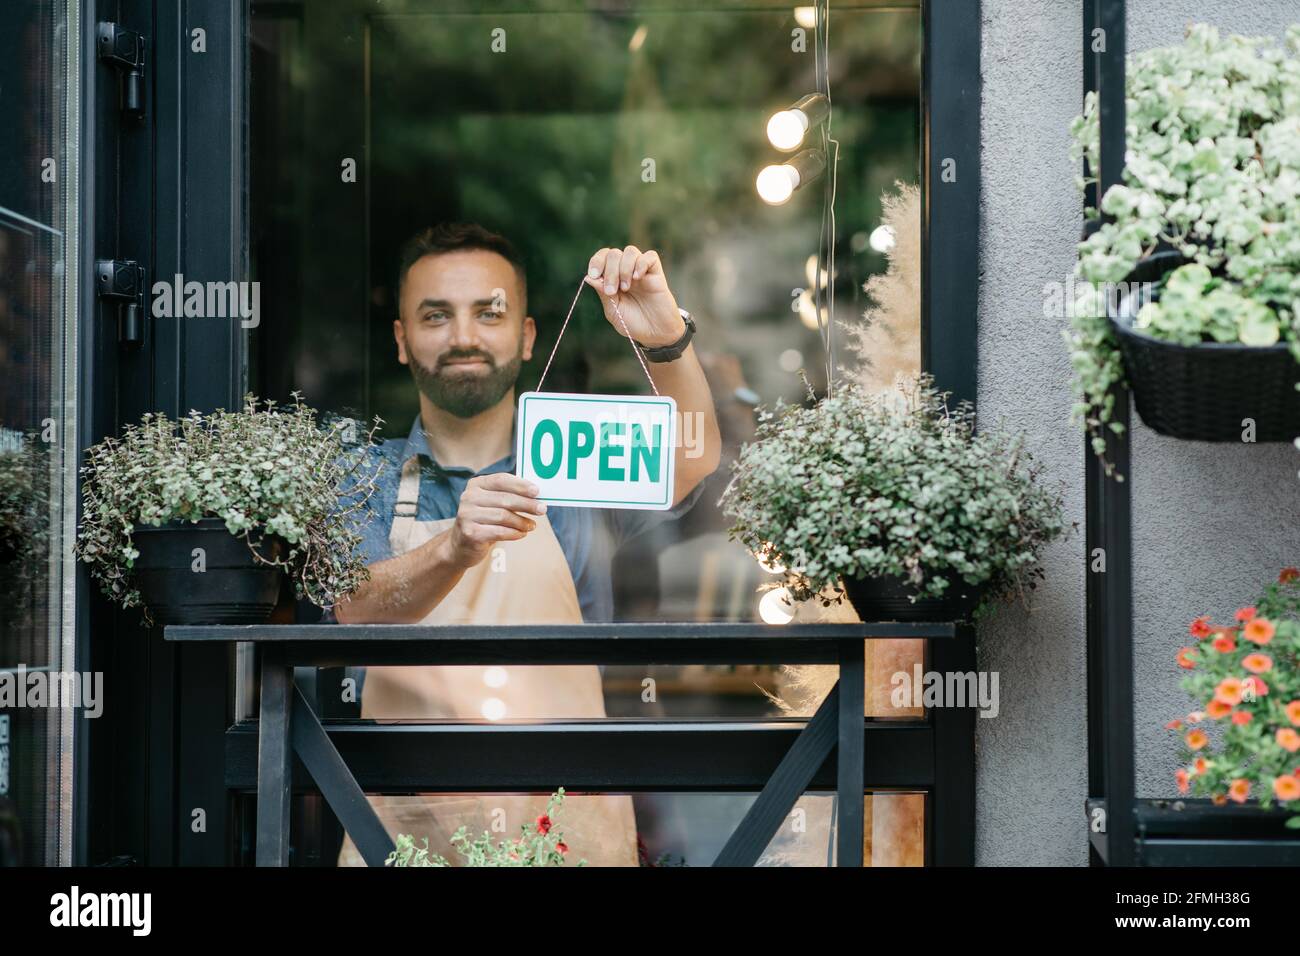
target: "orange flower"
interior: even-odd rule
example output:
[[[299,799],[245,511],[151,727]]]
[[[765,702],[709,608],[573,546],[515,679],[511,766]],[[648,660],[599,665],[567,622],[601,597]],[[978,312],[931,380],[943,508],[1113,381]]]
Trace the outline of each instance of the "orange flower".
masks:
[[[1198,775],[1203,774],[1208,767],[1208,761],[1203,757],[1198,756],[1193,763],[1194,772]]]
[[[1217,635],[1212,642],[1212,647],[1220,653],[1228,653],[1236,649],[1236,644],[1233,633],[1230,629],[1222,629]]]
[[[1300,700],[1294,700],[1286,705],[1285,710],[1287,718],[1293,725],[1300,726]]]
[[[1182,725],[1182,721],[1178,719],[1174,719],[1165,725],[1165,729],[1174,730],[1179,729]]]
[[[1229,677],[1221,681],[1215,689],[1214,700],[1232,707],[1240,703],[1242,699],[1242,682],[1239,678]]]
[[[1252,720],[1252,716],[1249,712],[1237,710],[1233,712],[1231,719],[1233,724],[1238,725],[1244,725],[1248,723]]]
[[[1273,792],[1278,799],[1284,801],[1291,801],[1300,798],[1300,780],[1292,775],[1282,775],[1275,778],[1273,782]]]
[[[1212,803],[1217,806],[1222,806],[1227,804],[1227,797],[1223,794],[1214,794],[1212,797]]]
[[[1208,636],[1213,632],[1208,624],[1208,616],[1202,616],[1193,620],[1189,626],[1189,633],[1200,640]]]
[[[1186,769],[1182,768],[1178,768],[1175,773],[1176,784],[1180,793],[1186,794],[1189,790],[1188,773]]]
[[[1264,673],[1270,671],[1273,665],[1273,660],[1267,654],[1257,652],[1247,655],[1242,661],[1242,665],[1245,669],[1254,673]]]
[[[1226,716],[1232,712],[1232,706],[1217,699],[1213,699],[1207,705],[1207,715],[1216,720]]]
[[[1244,638],[1260,645],[1266,645],[1271,641],[1275,633],[1275,627],[1269,620],[1257,617],[1247,622],[1242,629]]]
[[[1256,616],[1257,611],[1255,607],[1249,606],[1238,610],[1235,614],[1235,619],[1239,622],[1245,622],[1250,620]]]
[[[1194,669],[1195,665],[1195,652],[1193,648],[1187,647],[1183,647],[1177,654],[1177,662],[1180,667],[1186,669]]]
[[[1300,577],[1300,569],[1293,567],[1289,567],[1282,570],[1279,576],[1279,583],[1288,583]]]
[[[1197,729],[1189,732],[1185,737],[1185,741],[1188,747],[1193,751],[1202,749],[1208,742],[1208,737],[1204,731]]]
[[[1248,798],[1250,786],[1249,781],[1241,778],[1236,778],[1230,784],[1228,796],[1234,801],[1240,804],[1246,802]]]
[[[1277,730],[1275,739],[1280,746],[1289,752],[1294,753],[1300,749],[1300,734],[1293,729],[1288,727],[1284,727]]]

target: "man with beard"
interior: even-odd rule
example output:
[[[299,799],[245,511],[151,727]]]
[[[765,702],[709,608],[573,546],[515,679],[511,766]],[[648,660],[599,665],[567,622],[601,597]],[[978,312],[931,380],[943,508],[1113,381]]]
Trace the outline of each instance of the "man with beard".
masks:
[[[681,514],[695,502],[703,480],[717,467],[720,445],[713,401],[691,342],[695,322],[676,304],[657,253],[632,247],[599,249],[589,260],[585,280],[599,294],[607,320],[620,335],[631,334],[660,393],[672,396],[699,440],[676,447],[673,509],[664,512],[545,507],[534,485],[514,475],[516,380],[536,341],[536,322],[527,312],[525,267],[510,241],[473,224],[451,224],[424,230],[406,243],[399,259],[398,318],[393,322],[398,361],[411,367],[421,411],[405,439],[386,441],[381,450],[393,467],[370,505],[373,516],[361,546],[373,577],[333,613],[340,623],[559,624],[609,620],[612,616],[611,562],[618,545],[655,524]],[[587,665],[540,667],[370,667],[361,692],[362,718],[551,719],[604,717],[599,668]],[[448,842],[458,827],[512,836],[544,814],[546,797],[425,796],[370,796],[388,831],[429,838],[430,850],[455,859]],[[629,796],[579,796],[567,799],[560,823],[569,852],[593,865],[636,865],[636,832]],[[339,859],[344,866],[362,862],[349,838]]]

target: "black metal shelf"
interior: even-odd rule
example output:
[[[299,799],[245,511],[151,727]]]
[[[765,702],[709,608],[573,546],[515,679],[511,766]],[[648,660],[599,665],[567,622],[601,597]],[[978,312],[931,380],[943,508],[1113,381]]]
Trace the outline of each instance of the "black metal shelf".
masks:
[[[1144,866],[1300,866],[1300,830],[1285,829],[1286,811],[1249,806],[1215,806],[1203,799],[1136,799],[1133,641],[1131,457],[1130,453],[1131,411],[1129,390],[1118,385],[1112,391],[1114,422],[1123,427],[1122,435],[1107,431],[1107,455],[1122,481],[1110,476],[1085,440],[1088,724],[1089,792],[1085,809],[1093,865]],[[1125,0],[1085,0],[1083,13],[1084,89],[1097,91],[1100,132],[1100,167],[1095,191],[1090,187],[1087,204],[1095,207],[1108,187],[1122,181],[1125,152]],[[1099,29],[1103,48],[1096,49]],[[1094,565],[1099,552],[1104,564]]]
[[[1133,809],[1135,828],[1133,855],[1135,865],[1156,867],[1223,866],[1287,867],[1300,866],[1300,830],[1286,829],[1285,822],[1291,814],[1274,807],[1267,811],[1258,806],[1213,806],[1209,800],[1146,799],[1137,801]],[[1110,862],[1107,834],[1093,831],[1089,836],[1092,848],[1104,862]],[[1107,800],[1090,797],[1086,802],[1089,820],[1099,811],[1106,816]]]
[[[596,791],[758,791],[757,798],[713,865],[753,865],[800,795],[810,789],[833,789],[842,808],[835,836],[839,866],[862,865],[863,796],[867,790],[920,790],[926,793],[926,863],[970,866],[974,861],[974,714],[969,708],[935,708],[918,720],[864,718],[865,640],[926,638],[926,669],[968,672],[975,668],[974,634],[967,624],[870,622],[849,624],[665,623],[493,626],[337,625],[168,626],[164,641],[192,645],[251,643],[256,648],[261,700],[257,720],[239,719],[224,732],[224,784],[228,793],[257,792],[256,856],[259,865],[287,865],[292,794],[320,790],[369,864],[381,864],[393,844],[363,794],[377,792],[539,792],[562,780],[568,787]],[[294,680],[295,667],[365,665],[674,663],[835,663],[840,679],[811,718],[701,721],[582,720],[489,722],[322,719]]]

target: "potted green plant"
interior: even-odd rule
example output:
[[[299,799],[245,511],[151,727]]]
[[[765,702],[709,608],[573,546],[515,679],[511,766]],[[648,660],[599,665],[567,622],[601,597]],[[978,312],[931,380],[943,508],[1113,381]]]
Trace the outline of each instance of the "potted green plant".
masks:
[[[326,608],[357,588],[369,575],[354,549],[360,538],[359,524],[379,467],[370,452],[374,436],[346,418],[323,423],[296,393],[292,405],[281,407],[249,397],[240,411],[195,412],[174,422],[162,414],[146,414],[139,424],[128,425],[120,439],[109,438],[90,449],[83,474],[83,518],[75,550],[109,598],[124,607],[144,605],[146,619],[163,624],[255,623],[266,619],[276,604],[283,574],[291,575],[298,595]]]
[[[1196,643],[1177,652],[1177,663],[1188,672],[1181,685],[1199,705],[1196,711],[1165,726],[1181,735],[1184,763],[1174,774],[1181,794],[1193,790],[1219,804],[1257,802],[1266,809],[1275,801],[1285,810],[1296,814],[1285,821],[1288,828],[1300,828],[1300,571],[1288,567],[1255,605],[1237,610],[1233,624],[1215,627],[1205,615],[1192,621],[1189,630]]]
[[[863,620],[962,620],[981,604],[1034,585],[1040,548],[1063,532],[1060,493],[1047,488],[1021,441],[1000,430],[976,431],[974,413],[968,403],[952,408],[925,376],[900,382],[894,390],[875,394],[855,384],[836,385],[832,396],[808,406],[779,405],[759,412],[756,440],[742,448],[721,503],[735,523],[729,532],[770,568],[780,570],[794,599],[839,600],[841,588]]]
[[[1071,303],[1070,343],[1078,414],[1091,436],[1093,451],[1104,458],[1107,432],[1120,430],[1112,418],[1110,388],[1123,382],[1131,387],[1140,417],[1152,429],[1174,437],[1212,441],[1286,441],[1300,432],[1298,307],[1300,303],[1300,69],[1300,25],[1288,28],[1285,48],[1274,40],[1221,35],[1209,25],[1193,25],[1180,45],[1133,54],[1126,72],[1127,148],[1123,181],[1104,192],[1099,209],[1088,208],[1089,234],[1079,246],[1077,301]],[[1072,155],[1096,172],[1100,155],[1097,96],[1091,92],[1072,126]],[[1079,178],[1081,190],[1096,179]]]
[[[451,842],[461,857],[463,867],[504,867],[561,866],[565,864],[569,849],[564,842],[563,833],[556,821],[564,803],[565,791],[561,786],[549,799],[546,811],[531,824],[522,824],[519,835],[514,841],[494,843],[486,830],[476,840],[470,841],[467,827],[461,826],[451,838]],[[397,834],[395,848],[385,860],[385,866],[402,867],[448,867],[452,864],[442,855],[428,851],[428,837],[424,838],[419,848],[410,834]],[[577,866],[585,866],[585,860],[579,860]]]
[[[22,432],[0,427],[0,568],[13,564],[25,564],[34,558],[38,560],[47,536],[48,515],[44,513],[45,497],[40,467],[48,467],[47,457],[37,453],[35,437]]]

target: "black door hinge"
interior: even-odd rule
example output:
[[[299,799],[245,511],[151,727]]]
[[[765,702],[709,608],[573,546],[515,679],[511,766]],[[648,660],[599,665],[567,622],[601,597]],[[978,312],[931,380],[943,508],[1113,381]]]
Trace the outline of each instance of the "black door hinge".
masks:
[[[96,260],[95,264],[97,296],[101,299],[117,306],[119,343],[127,345],[137,345],[143,342],[146,277],[145,268],[133,260]]]
[[[97,29],[98,58],[114,66],[120,74],[120,107],[123,114],[130,119],[141,119],[145,112],[145,80],[144,73],[146,40],[143,35],[123,28],[112,22],[99,22]]]

